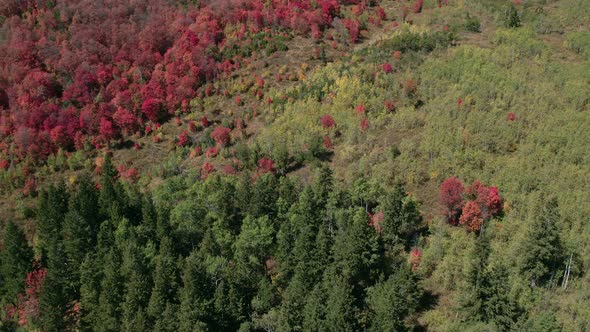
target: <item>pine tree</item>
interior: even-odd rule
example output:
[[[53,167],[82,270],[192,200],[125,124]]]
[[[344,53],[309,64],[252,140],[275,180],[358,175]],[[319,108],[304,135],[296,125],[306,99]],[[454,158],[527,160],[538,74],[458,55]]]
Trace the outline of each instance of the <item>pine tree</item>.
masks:
[[[397,245],[401,245],[408,246],[411,241],[410,237],[420,224],[421,220],[420,214],[416,203],[407,196],[404,188],[401,184],[397,184],[392,192],[386,195],[382,207],[384,218],[382,223],[383,227],[383,237],[386,247],[390,250]]]
[[[334,249],[334,259],[339,273],[355,284],[367,285],[375,275],[379,273],[378,267],[380,264],[380,247],[377,235],[369,226],[368,216],[362,208],[358,208],[353,211],[354,215],[351,222],[347,225],[339,229],[335,240]]]
[[[14,222],[9,221],[4,230],[2,238],[2,248],[0,251],[0,304],[7,304],[9,303],[16,304],[17,300],[17,294],[22,293],[25,287],[25,278],[27,273],[31,271],[33,259],[33,253],[27,242],[25,235]]]
[[[410,330],[404,321],[407,316],[415,312],[418,307],[420,298],[422,294],[417,284],[417,280],[408,267],[404,266],[399,267],[386,281],[379,283],[367,290],[367,303],[371,314],[369,331],[405,331]]]
[[[124,299],[122,324],[125,331],[148,330],[146,309],[149,302],[152,287],[151,272],[148,259],[138,245],[132,242],[127,246],[123,261],[123,269],[126,281],[126,291]]]
[[[101,187],[99,198],[99,205],[101,214],[109,217],[114,220],[117,220],[125,216],[126,204],[127,200],[124,193],[123,189],[117,179],[118,172],[114,167],[112,163],[111,157],[107,154],[104,159],[104,162],[102,167],[101,182],[100,181]]]
[[[181,302],[179,311],[180,331],[193,331],[195,328],[205,330],[206,324],[211,319],[210,315],[212,310],[213,295],[215,290],[212,282],[208,277],[205,267],[197,253],[193,252],[186,260],[183,276],[183,286],[180,291]]]
[[[38,215],[37,232],[39,235],[39,245],[44,259],[46,259],[47,252],[52,245],[51,243],[60,239],[61,235],[62,227],[65,216],[68,211],[68,205],[69,195],[64,183],[60,182],[57,186],[51,184],[47,191],[41,192],[38,203]]]
[[[356,331],[358,329],[354,304],[355,299],[352,293],[352,288],[343,275],[338,275],[330,273],[326,273],[328,277],[324,279],[324,288],[329,290],[326,304],[325,325],[328,331]]]
[[[561,220],[557,199],[555,197],[545,200],[542,199],[538,202],[534,202],[532,209],[529,215],[529,223],[525,233],[524,241],[520,244],[518,261],[521,273],[530,280],[531,286],[536,286],[543,285],[555,277],[556,271],[561,261],[562,250],[558,225]]]
[[[57,241],[53,241],[48,251],[47,275],[43,281],[39,298],[40,318],[40,322],[43,329],[49,331],[64,331],[68,325],[70,319],[67,314],[71,307],[74,296],[73,286],[70,272],[69,274],[67,259],[64,252],[63,245]]]
[[[327,300],[326,291],[319,282],[306,299],[305,305],[303,309],[303,320],[302,327],[304,331],[323,331],[327,329],[325,319],[327,309],[325,304]]]
[[[124,297],[124,277],[121,270],[122,264],[122,257],[117,247],[112,247],[108,252],[104,258],[102,277],[100,284],[100,292],[98,300],[98,307],[97,320],[95,323],[95,329],[102,331],[119,331],[121,326],[122,310],[122,305]]]
[[[159,253],[155,260],[155,268],[153,276],[154,285],[151,294],[147,310],[148,315],[158,328],[164,328],[167,324],[167,316],[164,315],[167,309],[172,310],[172,306],[177,304],[177,292],[179,287],[180,281],[177,258],[173,250],[172,243],[170,239],[166,237],[161,240]]]

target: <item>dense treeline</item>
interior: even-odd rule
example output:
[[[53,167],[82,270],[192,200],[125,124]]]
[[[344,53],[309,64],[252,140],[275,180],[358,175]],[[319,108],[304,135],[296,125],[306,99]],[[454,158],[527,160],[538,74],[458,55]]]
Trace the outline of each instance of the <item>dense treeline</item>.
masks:
[[[415,322],[408,318],[419,308],[423,295],[416,276],[406,261],[406,254],[418,239],[422,223],[417,204],[399,184],[378,201],[365,199],[361,188],[336,189],[330,168],[320,167],[315,182],[303,187],[289,178],[267,173],[253,179],[248,175],[222,177],[214,174],[203,181],[179,178],[169,181],[151,197],[116,180],[115,171],[107,157],[103,167],[100,184],[96,185],[86,176],[72,189],[57,183],[39,196],[35,258],[22,232],[12,222],[6,226],[2,256],[2,282],[3,326],[20,325],[51,331],[82,329],[106,331],[139,330],[191,331],[198,330],[332,330],[337,331],[367,329],[378,331],[409,329]],[[39,290],[33,290],[32,275],[42,270]],[[377,211],[380,217],[371,219],[372,213]]]

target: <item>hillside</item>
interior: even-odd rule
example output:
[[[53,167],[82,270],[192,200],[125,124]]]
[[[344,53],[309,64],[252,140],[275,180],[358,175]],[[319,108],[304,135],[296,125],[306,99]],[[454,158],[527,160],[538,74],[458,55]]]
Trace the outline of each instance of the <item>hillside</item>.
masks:
[[[0,234],[0,330],[322,331],[367,330],[376,331],[586,331],[589,325],[590,207],[590,59],[590,5],[584,0],[280,1],[66,1],[44,2],[8,1],[0,5]]]

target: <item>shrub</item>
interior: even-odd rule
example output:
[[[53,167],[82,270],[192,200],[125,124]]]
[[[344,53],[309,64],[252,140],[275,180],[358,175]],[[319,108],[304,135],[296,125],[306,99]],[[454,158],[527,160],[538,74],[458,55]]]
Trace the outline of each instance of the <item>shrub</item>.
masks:
[[[217,142],[218,145],[224,146],[229,144],[231,140],[230,133],[231,133],[231,129],[222,126],[218,126],[211,132],[210,137]]]
[[[413,11],[415,13],[420,13],[422,11],[423,7],[423,0],[416,0],[415,4],[414,2]]]
[[[388,74],[392,72],[393,70],[393,68],[391,64],[389,63],[386,63],[382,64],[382,69],[384,73]]]
[[[185,130],[178,136],[177,141],[177,146],[182,147],[187,145],[190,143],[190,139],[186,130]]]
[[[472,32],[477,32],[475,33],[481,32],[481,26],[480,22],[478,18],[474,16],[468,15],[465,21],[464,26],[466,30]]]
[[[518,12],[516,8],[513,3],[508,3],[510,4],[507,4],[503,11],[502,16],[502,22],[505,28],[515,28],[520,26],[520,17]]]
[[[321,123],[324,128],[328,129],[334,127],[336,123],[335,122],[335,121],[331,115],[325,115],[321,117]]]

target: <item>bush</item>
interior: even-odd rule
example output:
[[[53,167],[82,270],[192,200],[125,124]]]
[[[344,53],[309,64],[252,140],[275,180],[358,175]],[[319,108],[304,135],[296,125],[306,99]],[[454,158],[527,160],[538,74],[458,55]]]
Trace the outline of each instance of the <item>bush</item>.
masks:
[[[464,24],[464,28],[468,31],[477,33],[481,32],[481,26],[480,22],[478,18],[474,16],[468,15],[466,19]]]
[[[506,6],[502,14],[502,22],[505,28],[515,28],[520,26],[521,25],[520,18],[519,14],[514,4],[510,3],[510,4]]]

